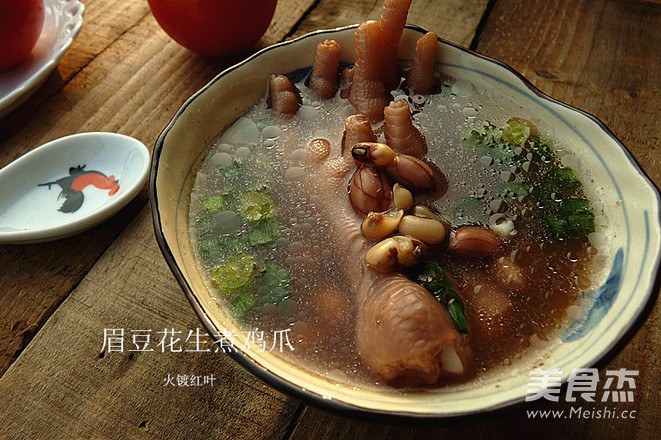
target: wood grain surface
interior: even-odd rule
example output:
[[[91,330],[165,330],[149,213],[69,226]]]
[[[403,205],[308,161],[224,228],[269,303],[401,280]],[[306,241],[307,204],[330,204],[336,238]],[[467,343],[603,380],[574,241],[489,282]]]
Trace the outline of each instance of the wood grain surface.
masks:
[[[184,49],[169,38],[160,28],[151,15],[144,1],[123,1],[121,8],[111,2],[95,1],[86,4],[85,20],[93,22],[90,26],[85,25],[57,72],[46,85],[45,95],[38,94],[6,119],[0,120],[0,142],[12,148],[0,148],[0,165],[5,165],[35,147],[58,137],[78,132],[93,131],[111,131],[133,136],[151,148],[158,135],[184,101],[222,70],[243,58],[246,54],[217,60],[203,58]],[[4,371],[53,311],[77,284],[128,222],[146,204],[146,187],[138,198],[117,217],[87,233],[69,239],[43,245],[23,246],[0,246],[0,285],[7,287],[0,292],[0,343],[3,349],[0,355],[0,372]],[[311,1],[292,1],[289,9],[274,17],[273,25],[257,45],[267,45],[281,40],[310,5]],[[58,83],[61,87],[49,97],[45,96]],[[21,265],[14,264],[20,258]]]
[[[624,368],[640,370],[634,402],[626,404],[638,417],[625,420],[577,419],[573,421],[529,419],[524,408],[515,408],[483,418],[430,426],[394,425],[354,420],[312,407],[257,380],[223,353],[162,352],[156,344],[153,352],[114,352],[102,349],[106,329],[151,330],[154,344],[163,330],[176,330],[181,340],[201,326],[168,268],[155,242],[146,189],[114,218],[82,235],[50,243],[0,248],[0,439],[98,438],[103,439],[193,439],[225,438],[268,439],[559,438],[657,438],[661,425],[661,367],[658,355],[661,339],[660,307],[650,304],[647,319],[632,332],[625,345],[608,358],[600,370]],[[597,116],[622,140],[657,187],[661,182],[661,6],[658,1],[560,0],[413,0],[408,20],[457,43],[510,64],[545,93]],[[0,121],[0,167],[55,137],[83,131],[112,131],[134,136],[150,146],[182,103],[215,75],[251,52],[214,60],[195,55],[173,42],[158,26],[144,0],[88,0],[81,33],[45,85],[21,107]],[[340,26],[379,16],[382,1],[352,0],[280,0],[272,25],[255,49],[317,29]],[[214,386],[169,386],[168,379],[179,375],[214,376]],[[541,403],[532,409],[569,409],[568,403]]]

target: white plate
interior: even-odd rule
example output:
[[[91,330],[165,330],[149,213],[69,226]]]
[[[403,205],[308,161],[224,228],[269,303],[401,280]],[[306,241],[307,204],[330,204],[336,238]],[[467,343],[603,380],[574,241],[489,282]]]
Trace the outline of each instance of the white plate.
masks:
[[[70,46],[81,28],[84,8],[83,4],[77,0],[44,0],[45,14],[43,30],[31,55],[27,60],[17,66],[0,72],[0,117],[5,116],[24,102],[44,83]]]

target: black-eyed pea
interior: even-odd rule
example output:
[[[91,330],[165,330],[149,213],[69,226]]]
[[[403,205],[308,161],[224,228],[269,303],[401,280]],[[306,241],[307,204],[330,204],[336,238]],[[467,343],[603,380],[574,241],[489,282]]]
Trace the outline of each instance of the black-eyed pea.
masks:
[[[360,226],[363,236],[371,240],[378,240],[388,236],[396,232],[404,213],[403,209],[396,209],[383,214],[382,213],[370,212]]]
[[[396,265],[400,265],[408,267],[415,265],[419,262],[426,248],[424,243],[412,237],[399,235],[387,238],[373,245],[367,252],[365,258],[368,267],[380,273],[387,273],[394,269]]]
[[[381,241],[372,246],[367,252],[365,256],[365,261],[370,268],[380,273],[386,273],[391,271],[398,261],[398,242],[392,237]]]
[[[427,206],[423,205],[415,205],[412,210],[412,214],[416,216],[440,221],[443,225],[445,227],[446,231],[451,228],[451,221],[433,209]]]
[[[527,279],[523,273],[522,268],[507,257],[500,257],[493,262],[492,267],[492,275],[502,286],[515,291],[525,288],[527,284]]]
[[[423,254],[426,249],[426,247],[424,243],[414,237],[399,235],[392,237],[397,242],[397,260],[398,264],[408,267],[415,265],[420,261]]]
[[[374,142],[361,142],[354,145],[351,152],[353,157],[357,162],[379,167],[388,165],[395,159],[396,153],[392,148],[385,144]]]
[[[436,244],[440,243],[445,239],[446,233],[444,225],[438,220],[414,216],[415,215],[405,215],[402,219],[399,225],[399,231],[403,234],[410,235],[427,244]]]
[[[413,209],[413,214],[419,217],[434,219],[438,219],[438,215],[430,208],[424,205],[416,205]]]
[[[413,196],[411,192],[407,189],[403,187],[398,183],[393,184],[393,205],[395,209],[401,209],[407,211],[412,207],[413,203]]]

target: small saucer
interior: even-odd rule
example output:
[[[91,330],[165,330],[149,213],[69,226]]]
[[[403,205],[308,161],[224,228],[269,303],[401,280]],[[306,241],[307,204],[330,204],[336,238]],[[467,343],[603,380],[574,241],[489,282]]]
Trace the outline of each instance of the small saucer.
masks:
[[[95,226],[113,215],[134,198],[145,184],[148,174],[150,156],[149,151],[143,143],[131,137],[113,133],[91,132],[63,137],[47,143],[29,152],[0,170],[0,184],[3,194],[0,204],[0,243],[33,243],[53,240],[73,235]]]
[[[70,47],[82,27],[84,6],[79,0],[44,0],[44,6],[45,18],[42,32],[30,57],[19,65],[0,72],[0,117],[5,116],[29,98],[48,78],[66,52]]]

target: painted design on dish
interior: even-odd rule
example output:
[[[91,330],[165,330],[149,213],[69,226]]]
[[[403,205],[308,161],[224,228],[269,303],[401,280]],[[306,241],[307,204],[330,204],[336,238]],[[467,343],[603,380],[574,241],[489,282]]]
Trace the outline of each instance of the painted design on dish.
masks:
[[[582,318],[576,321],[569,326],[562,338],[562,342],[572,342],[582,338],[586,335],[601,322],[608,312],[616,299],[621,289],[623,269],[623,249],[619,248],[616,253],[609,276],[602,286],[596,289],[588,295],[592,303],[586,311]]]
[[[62,189],[57,199],[64,198],[64,202],[58,211],[66,213],[72,213],[77,211],[82,205],[84,201],[83,189],[88,186],[92,186],[104,190],[109,190],[108,197],[116,194],[120,187],[118,179],[113,175],[108,176],[99,171],[93,170],[85,170],[85,165],[69,168],[69,176],[64,177],[53,181],[39,184],[38,186],[47,186],[50,191],[52,185],[57,185]]]

